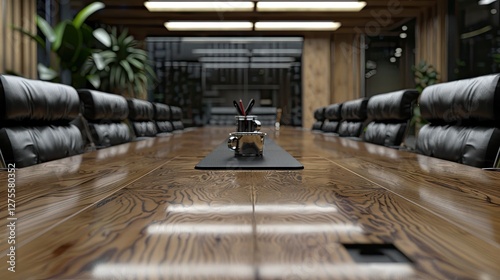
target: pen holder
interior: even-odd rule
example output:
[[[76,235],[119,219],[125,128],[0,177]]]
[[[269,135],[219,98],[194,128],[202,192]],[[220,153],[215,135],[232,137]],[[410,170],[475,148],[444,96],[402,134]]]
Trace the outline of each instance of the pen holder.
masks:
[[[228,140],[228,148],[234,151],[236,156],[262,156],[263,152],[264,144],[264,137],[266,133],[255,131],[253,132],[236,132],[230,133],[230,136]]]
[[[257,120],[256,116],[251,115],[249,116],[236,116],[235,119],[236,117],[237,132],[251,132],[260,131],[261,127],[261,122]]]

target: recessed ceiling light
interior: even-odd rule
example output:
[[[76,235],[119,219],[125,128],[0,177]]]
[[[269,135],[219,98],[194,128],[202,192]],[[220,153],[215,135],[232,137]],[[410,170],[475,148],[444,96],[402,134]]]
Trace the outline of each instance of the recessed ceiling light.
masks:
[[[228,21],[209,21],[205,22],[199,21],[190,22],[184,21],[172,21],[164,23],[166,28],[171,31],[201,31],[199,30],[208,31],[220,30],[227,31],[251,31],[253,28],[253,23],[249,22],[241,21],[232,22]]]
[[[350,12],[357,12],[361,10],[366,6],[366,2],[344,1],[314,2],[277,2],[263,1],[257,3],[257,11],[262,12],[290,12],[295,11],[299,12],[318,11],[327,11]]]
[[[249,62],[249,58],[247,57],[200,57],[199,60],[199,62],[207,63],[222,62],[232,62],[245,63]]]
[[[223,11],[227,12],[238,11],[254,11],[254,3],[250,1],[243,2],[237,1],[198,1],[194,2],[188,1],[179,1],[175,2],[167,1],[149,1],[144,3],[144,5],[149,11],[154,12],[200,12]]]
[[[477,3],[480,5],[488,5],[497,1],[498,0],[481,0]]]
[[[302,49],[253,49],[252,52],[252,54],[257,55],[283,55],[296,56],[300,56],[302,53]]]
[[[338,29],[342,25],[337,22],[303,22],[293,21],[291,22],[255,22],[255,30],[261,31],[272,30],[318,30],[333,31]]]
[[[245,56],[250,54],[250,51],[247,49],[196,49],[192,50],[192,54],[203,55],[243,55]]]

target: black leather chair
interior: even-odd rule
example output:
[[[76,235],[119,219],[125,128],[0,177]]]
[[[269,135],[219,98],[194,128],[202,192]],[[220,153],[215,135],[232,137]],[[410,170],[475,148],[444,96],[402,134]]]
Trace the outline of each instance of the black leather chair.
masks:
[[[129,127],[125,122],[128,116],[129,112],[127,101],[124,97],[117,95],[93,90],[81,89],[78,92],[82,105],[82,114],[87,122],[83,124],[85,129],[81,131],[85,135],[90,136],[89,141],[95,144],[98,149],[129,142],[132,140],[132,134]]]
[[[364,124],[367,117],[367,108],[368,98],[361,98],[343,103],[341,110],[342,121],[339,126],[338,131],[339,136],[344,137],[352,137],[356,138],[360,137],[362,133],[364,128]]]
[[[323,132],[330,133],[337,133],[341,119],[341,109],[343,104],[341,103],[339,104],[332,104],[326,107],[325,112],[325,121],[322,128]]]
[[[154,118],[156,125],[157,130],[159,135],[160,134],[169,133],[173,131],[173,126],[171,120],[171,111],[169,106],[165,104],[159,103],[153,103],[154,111]]]
[[[321,131],[324,123],[325,121],[325,107],[320,107],[322,108],[318,108],[314,111],[314,115],[315,121],[313,124],[312,130],[315,131]]]
[[[180,107],[174,106],[170,106],[172,123],[174,130],[182,130],[184,129],[184,125],[182,121],[182,117],[183,115],[182,110]]]
[[[139,137],[154,137],[157,133],[157,129],[155,123],[153,122],[154,114],[154,109],[152,103],[147,101],[136,99],[128,99],[129,115],[129,119],[130,121],[136,136]]]
[[[76,90],[69,86],[47,82],[27,79],[8,75],[0,75],[0,149],[6,164],[14,164],[18,168],[25,167],[83,153],[84,145],[80,129],[69,123],[79,116],[80,101]]]
[[[404,138],[405,133],[413,114],[413,107],[419,96],[419,92],[411,89],[409,90],[403,90],[389,93],[381,94],[371,97],[367,105],[367,118],[371,121],[367,126],[363,136],[364,141],[386,146],[392,147],[401,145]]]
[[[476,78],[440,84],[426,87],[420,98],[420,106],[422,117],[430,122],[419,131],[416,148],[419,152],[426,155],[477,167],[493,167],[495,158],[500,147],[500,73]]]

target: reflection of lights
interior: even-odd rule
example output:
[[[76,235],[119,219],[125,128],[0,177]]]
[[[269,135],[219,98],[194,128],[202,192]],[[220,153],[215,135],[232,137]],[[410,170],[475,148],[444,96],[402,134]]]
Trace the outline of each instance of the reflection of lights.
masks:
[[[402,29],[403,31],[407,31],[408,29],[408,28],[405,24],[403,27],[402,25]]]
[[[242,213],[264,213],[283,214],[292,213],[297,214],[314,213],[332,213],[337,212],[337,207],[330,205],[326,206],[308,205],[303,205],[280,204],[276,205],[255,205],[255,209],[250,205],[221,205],[217,206],[207,205],[194,205],[190,206],[178,205],[169,205],[166,212],[175,213],[189,213],[198,214],[221,213],[241,214]]]
[[[366,149],[368,153],[378,155],[385,157],[387,157],[393,159],[398,159],[399,157],[399,151],[395,149],[393,149],[383,146],[378,145],[374,145],[370,144],[371,145],[366,145]]]
[[[391,57],[390,60],[391,63],[395,63],[396,62],[396,58],[395,57]]]
[[[176,224],[154,224],[147,227],[148,234],[176,234],[185,233],[208,234],[249,234],[253,233],[253,226],[250,224],[219,224],[197,223],[180,223]],[[296,234],[329,232],[342,233],[359,233],[364,232],[360,226],[341,224],[264,224],[256,226],[257,233],[264,234]]]
[[[491,9],[491,11],[490,11],[492,15],[496,15],[497,14],[497,10],[495,9]]]
[[[139,150],[147,148],[151,148],[154,144],[154,139],[144,139],[146,140],[137,141],[136,144],[135,150]]]
[[[402,54],[400,53],[395,53],[395,57],[399,58],[399,56],[400,58]]]
[[[136,264],[122,263],[120,264],[99,264],[94,267],[92,273],[93,277],[102,279],[149,278],[203,278],[207,277],[212,278],[218,278],[245,279],[254,277],[256,268],[252,264],[230,263],[190,263],[186,264],[172,263],[162,263],[157,265],[147,264]],[[415,272],[411,265],[400,263],[333,264],[324,264],[310,263],[302,262],[304,263],[272,264],[267,263],[258,266],[259,274],[262,278],[273,278],[280,279],[284,276],[294,276],[298,278],[320,278],[327,275],[331,278],[337,279],[344,278],[371,278],[375,275],[381,278],[398,278],[405,279],[413,277]]]
[[[363,232],[362,227],[353,225],[331,224],[271,224],[267,225],[257,225],[257,232],[267,234],[273,233],[284,234],[296,234],[311,233],[324,232],[347,233],[359,233]]]
[[[373,278],[376,274],[376,278],[383,279],[388,278],[407,279],[413,277],[415,272],[411,265],[399,263],[395,264],[381,263],[351,264],[313,264],[295,263],[293,264],[266,264],[259,266],[259,275],[263,278],[270,278],[281,279],[283,276],[283,272],[287,271],[288,275],[292,275],[296,278],[305,279],[316,278],[328,275],[328,278],[333,279],[367,278]]]
[[[253,265],[237,264],[208,264],[204,263],[180,264],[176,263],[155,265],[147,264],[142,265],[124,263],[120,264],[99,264],[94,267],[92,273],[95,278],[102,279],[118,279],[143,278],[165,278],[169,279],[176,278],[203,278],[207,276],[217,278],[225,278],[230,276],[232,279],[251,278],[255,273]]]
[[[407,34],[405,33],[401,33],[400,36],[400,38],[404,39],[407,38]]]
[[[178,234],[182,233],[215,234],[248,234],[252,233],[252,224],[214,224],[198,223],[200,224],[192,223],[185,223],[181,224],[154,224],[147,227],[148,234]]]
[[[396,48],[395,52],[398,53],[402,53],[402,48]]]
[[[96,160],[101,160],[113,157],[127,153],[130,146],[130,144],[121,144],[123,145],[111,146],[113,147],[108,147],[104,149],[97,150]]]

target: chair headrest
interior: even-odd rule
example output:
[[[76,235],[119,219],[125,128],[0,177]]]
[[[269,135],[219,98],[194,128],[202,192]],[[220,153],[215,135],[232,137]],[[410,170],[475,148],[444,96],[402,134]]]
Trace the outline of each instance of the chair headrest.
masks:
[[[425,88],[420,98],[420,106],[422,117],[431,122],[453,122],[461,120],[500,122],[500,85],[499,87],[500,74],[495,74],[475,78],[462,80],[434,85]]]
[[[91,121],[107,120],[118,121],[124,120],[128,117],[129,111],[126,99],[123,97],[118,95],[107,93],[102,92],[94,90],[84,89],[79,89],[78,93],[83,104],[83,114],[85,118]]]
[[[165,104],[155,102],[154,104],[153,102],[154,110],[154,119],[158,121],[166,121],[171,119],[171,111],[169,106]]]
[[[0,116],[1,120],[10,121],[40,121],[44,122],[59,121],[70,121],[78,117],[80,109],[80,101],[77,93],[75,89],[69,86],[55,83],[28,79],[20,77],[7,75],[0,75]]]
[[[332,104],[326,107],[325,112],[325,118],[332,121],[335,120],[340,120],[341,118],[341,111],[342,105],[341,103],[339,104]]]
[[[128,99],[127,102],[128,102],[129,110],[129,119],[133,121],[142,121],[153,120],[154,114],[153,104],[150,102],[142,100],[136,99]]]
[[[367,107],[368,99],[366,98],[361,98],[343,103],[343,105],[341,109],[341,115],[343,120],[360,121],[362,121],[366,119],[367,115]]]
[[[413,102],[417,100],[419,93],[417,90],[411,89],[398,91],[376,95],[370,98],[368,102],[367,109],[367,114],[369,119],[376,120],[407,120],[411,118],[412,114],[412,106]]]
[[[317,108],[314,112],[314,118],[318,121],[324,121],[325,119],[325,107],[320,107],[322,108]]]

